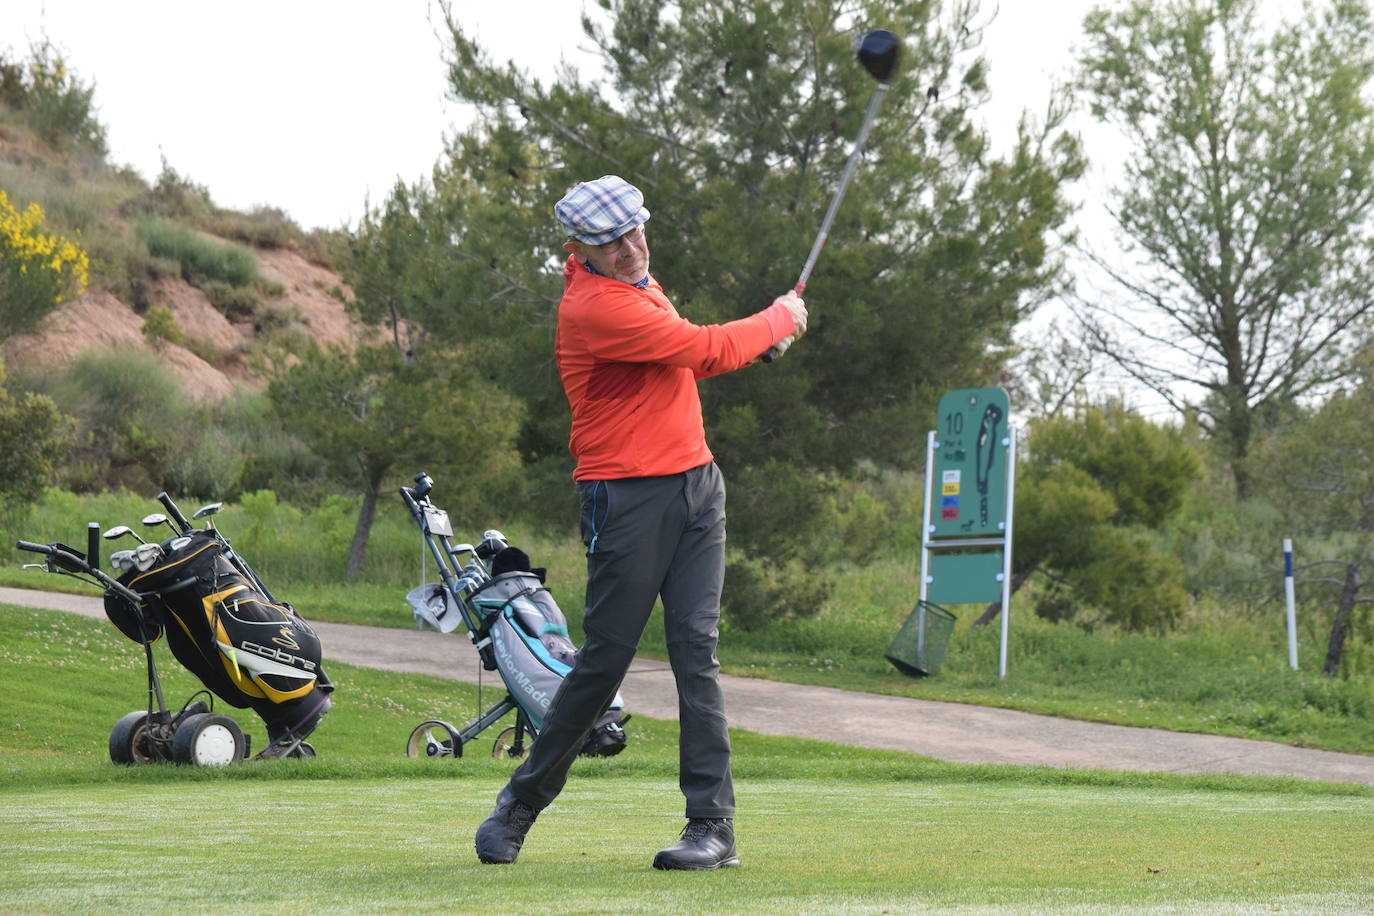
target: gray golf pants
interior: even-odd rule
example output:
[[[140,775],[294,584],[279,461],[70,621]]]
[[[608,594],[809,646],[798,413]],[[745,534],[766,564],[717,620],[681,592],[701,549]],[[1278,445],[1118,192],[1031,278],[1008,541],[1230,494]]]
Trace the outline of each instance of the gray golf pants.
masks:
[[[515,771],[509,784],[515,797],[541,810],[561,792],[570,768],[592,726],[610,705],[631,663],[656,599],[662,597],[668,652],[679,695],[680,743],[680,781],[688,818],[733,817],[735,808],[730,763],[730,745],[715,653],[724,568],[725,496],[723,479],[714,462],[681,473],[659,477],[581,482],[581,528],[589,562],[584,617],[585,641],[576,662],[555,695],[529,756]]]

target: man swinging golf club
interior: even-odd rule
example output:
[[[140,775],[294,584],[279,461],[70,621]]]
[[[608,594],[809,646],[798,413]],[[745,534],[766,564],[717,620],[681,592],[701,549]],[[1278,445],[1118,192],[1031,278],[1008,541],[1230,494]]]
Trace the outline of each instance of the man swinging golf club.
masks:
[[[739,865],[732,822],[735,811],[728,734],[715,654],[725,547],[724,483],[705,440],[696,380],[746,367],[771,347],[806,330],[807,309],[796,292],[788,292],[754,315],[721,325],[700,326],[681,317],[650,274],[642,192],[621,178],[612,174],[574,186],[554,209],[566,236],[565,290],[558,309],[556,358],[572,414],[570,449],[577,462],[574,478],[581,494],[581,527],[588,567],[584,620],[585,642],[574,666],[555,695],[537,740],[498,796],[494,812],[478,828],[475,846],[480,861],[493,864],[514,863],[535,817],[557,797],[590,729],[609,705],[629,667],[656,599],[662,598],[668,650],[679,696],[680,780],[688,822],[678,843],[654,856],[654,868],[706,870]]]

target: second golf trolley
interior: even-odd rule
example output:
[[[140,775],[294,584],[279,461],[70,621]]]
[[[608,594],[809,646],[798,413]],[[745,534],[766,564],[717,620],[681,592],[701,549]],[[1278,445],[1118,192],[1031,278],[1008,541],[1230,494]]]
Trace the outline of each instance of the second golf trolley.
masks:
[[[461,728],[440,719],[425,720],[412,731],[405,750],[410,757],[461,757],[465,745],[514,710],[516,723],[500,731],[491,753],[497,758],[523,758],[528,742],[536,739],[554,695],[576,660],[576,648],[569,637],[565,617],[544,584],[544,569],[531,568],[527,554],[509,545],[499,530],[487,530],[478,544],[452,543],[453,530],[447,513],[430,502],[433,479],[420,472],[413,487],[402,487],[399,493],[423,534],[425,546],[437,565],[442,584],[423,584],[407,595],[418,625],[447,634],[463,626],[477,651],[484,670],[497,671],[508,693]],[[623,726],[631,716],[622,715],[624,704],[619,693],[593,728],[579,753],[585,756],[612,756],[624,749],[627,739]]]
[[[142,523],[152,531],[166,525],[173,535],[165,541],[144,538],[123,524],[102,533],[98,524],[89,523],[85,552],[61,543],[16,542],[19,549],[45,555],[45,563],[28,565],[75,578],[103,589],[105,613],[124,636],[143,645],[147,669],[147,704],[119,719],[108,738],[111,761],[126,764],[172,762],[218,766],[249,758],[250,738],[233,718],[213,711],[216,696],[233,707],[253,709],[267,726],[268,744],[254,759],[315,756],[306,739],[329,708],[332,685],[322,669],[320,641],[311,628],[289,604],[276,602],[263,582],[212,523],[222,504],[213,502],[194,513],[193,520],[207,519],[204,529],[195,529],[165,492],[157,497],[167,511],[146,516]],[[164,633],[173,656],[205,686],[176,708],[167,706],[152,647]],[[108,560],[122,574],[115,578],[100,569],[100,540],[127,536],[140,542],[134,549],[114,551]]]

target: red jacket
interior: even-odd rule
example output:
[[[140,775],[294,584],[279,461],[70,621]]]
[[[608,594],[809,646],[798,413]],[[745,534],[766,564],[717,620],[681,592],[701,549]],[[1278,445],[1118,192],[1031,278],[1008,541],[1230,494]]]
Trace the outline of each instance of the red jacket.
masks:
[[[775,304],[751,316],[721,325],[698,326],[680,317],[653,277],[645,289],[590,272],[571,255],[565,266],[565,290],[559,306],[555,350],[559,371],[572,413],[570,449],[577,462],[574,480],[602,480],[675,474],[713,460],[706,443],[696,379],[743,368],[795,329],[792,317],[784,306]]]

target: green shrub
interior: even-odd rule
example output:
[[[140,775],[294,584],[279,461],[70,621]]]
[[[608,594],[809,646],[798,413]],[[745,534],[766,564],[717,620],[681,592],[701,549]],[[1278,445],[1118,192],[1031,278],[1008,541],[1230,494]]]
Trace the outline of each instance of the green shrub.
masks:
[[[214,426],[225,434],[242,463],[238,479],[228,488],[210,495],[227,502],[237,500],[244,491],[271,489],[292,492],[295,499],[307,502],[315,498],[314,485],[321,477],[320,460],[306,449],[273,415],[265,395],[259,391],[241,389],[209,410]],[[303,496],[302,489],[310,487],[310,493]]]
[[[188,413],[170,432],[177,438],[169,444],[164,456],[160,483],[163,489],[205,501],[220,500],[224,494],[233,492],[242,474],[246,461],[242,443],[235,438],[231,431],[223,428],[216,422],[212,411],[203,408]]]
[[[51,393],[64,411],[78,419],[77,441],[62,472],[68,486],[83,491],[97,491],[121,486],[142,492],[167,488],[167,463],[174,449],[186,447],[194,410],[174,373],[153,353],[131,350],[90,351],[80,356],[65,373],[50,380]]]
[[[216,209],[207,188],[194,182],[177,172],[164,157],[158,177],[154,184],[135,200],[131,202],[127,216],[149,216],[167,219],[188,221],[202,226]]]
[[[148,279],[154,275],[148,248],[141,238],[131,229],[99,225],[82,237],[87,244],[92,258],[92,284],[104,289],[137,311],[146,310],[150,301]],[[174,269],[179,274],[179,262]]]
[[[269,335],[297,328],[308,329],[308,323],[304,313],[298,305],[288,304],[260,304],[253,314],[255,327],[259,334]]]
[[[166,220],[149,219],[138,223],[138,233],[153,255],[176,260],[181,264],[183,277],[189,282],[198,285],[217,280],[234,287],[246,287],[260,280],[256,259],[250,251],[239,246],[217,244],[198,235],[194,231]]]
[[[779,621],[796,620],[814,616],[824,607],[834,588],[833,578],[815,565],[796,560],[782,562],[732,553],[727,565],[721,611],[731,625],[745,631],[759,631]]]
[[[730,533],[732,544],[756,557],[790,558],[815,555],[817,536],[827,504],[834,491],[833,481],[810,470],[779,460],[770,460],[762,464],[744,468],[730,475],[728,482]]]
[[[96,118],[93,104],[94,84],[85,84],[68,68],[64,56],[45,38],[31,45],[28,61],[12,61],[0,53],[0,100],[46,141],[56,147],[70,147],[94,153],[103,158],[107,150],[105,129]]]
[[[11,392],[4,363],[0,360],[0,509],[13,510],[37,498],[44,485],[52,483],[59,465],[71,444],[73,421],[60,413],[52,399],[38,393],[18,391]]]
[[[247,213],[218,209],[208,221],[207,229],[218,236],[243,242],[258,248],[284,248],[293,247],[302,240],[303,236],[300,229],[283,210],[273,207],[259,206]]]
[[[820,552],[831,561],[856,559],[862,562],[864,558],[880,553],[893,536],[897,507],[884,502],[859,480],[846,480],[837,482],[834,492],[827,494],[821,530],[828,535],[818,547],[827,548]]]
[[[238,287],[222,281],[212,280],[201,284],[200,287],[210,301],[212,305],[230,320],[237,320],[255,316],[261,305],[260,295],[251,287]]]
[[[181,345],[185,343],[186,336],[169,309],[164,306],[157,306],[148,310],[141,328],[142,335],[151,343],[159,341],[164,341],[174,344]]]

